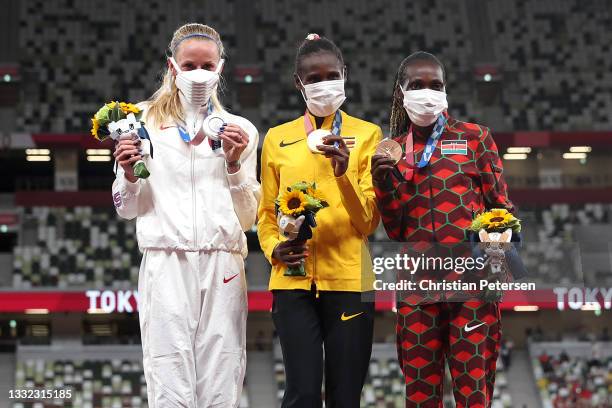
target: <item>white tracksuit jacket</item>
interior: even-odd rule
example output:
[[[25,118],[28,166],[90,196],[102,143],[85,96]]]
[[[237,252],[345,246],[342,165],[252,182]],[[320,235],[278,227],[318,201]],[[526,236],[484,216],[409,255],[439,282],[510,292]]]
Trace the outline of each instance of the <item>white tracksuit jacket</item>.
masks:
[[[119,216],[126,219],[136,218],[138,244],[143,254],[139,277],[139,312],[143,350],[143,363],[147,385],[149,407],[238,407],[246,365],[246,332],[247,298],[243,259],[248,251],[244,232],[254,224],[261,189],[256,179],[258,132],[248,120],[225,112],[229,122],[239,125],[249,136],[248,146],[241,156],[241,169],[235,174],[227,174],[222,147],[214,151],[206,138],[198,147],[181,140],[175,123],[165,123],[156,128],[145,126],[152,142],[142,141],[143,151],[154,153],[144,159],[151,176],[133,183],[125,179],[123,170],[119,165],[112,189],[114,203]]]

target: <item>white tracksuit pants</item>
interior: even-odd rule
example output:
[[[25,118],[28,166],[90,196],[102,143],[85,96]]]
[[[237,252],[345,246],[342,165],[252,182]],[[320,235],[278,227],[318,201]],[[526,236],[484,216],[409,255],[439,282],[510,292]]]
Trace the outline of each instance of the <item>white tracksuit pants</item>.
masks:
[[[143,353],[143,363],[148,395],[148,406],[152,408],[184,407],[193,408],[224,407],[235,407],[239,405],[246,365],[246,332],[247,298],[243,259],[240,254],[217,251],[181,251],[166,249],[145,249],[139,273],[139,313]]]

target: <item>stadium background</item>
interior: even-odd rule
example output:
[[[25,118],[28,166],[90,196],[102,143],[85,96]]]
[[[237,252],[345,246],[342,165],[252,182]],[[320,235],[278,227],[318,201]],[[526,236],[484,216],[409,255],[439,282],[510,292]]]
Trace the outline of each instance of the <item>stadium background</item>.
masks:
[[[386,135],[391,94],[396,68],[405,55],[420,49],[435,53],[447,67],[450,113],[460,119],[490,126],[503,158],[511,195],[525,226],[524,258],[541,290],[532,299],[509,293],[503,305],[504,349],[496,390],[495,407],[612,406],[612,344],[607,333],[612,325],[611,305],[600,296],[588,300],[586,288],[612,289],[611,261],[612,215],[612,34],[612,4],[605,0],[474,0],[297,2],[268,0],[182,1],[2,0],[0,16],[0,257],[0,407],[145,407],[146,401],[134,294],[140,257],[135,240],[135,224],[116,217],[109,190],[113,179],[110,145],[99,145],[88,134],[89,118],[103,102],[114,99],[138,102],[153,93],[165,62],[164,51],[175,28],[186,22],[203,22],[218,29],[228,50],[223,101],[228,109],[250,119],[260,131],[260,144],[268,127],[298,116],[304,105],[291,80],[296,46],[308,32],[318,32],[334,40],[342,48],[348,68],[346,112],[382,125]],[[270,300],[266,287],[269,268],[259,249],[255,229],[248,234],[247,280],[249,285],[248,368],[242,407],[275,407],[283,394],[283,367],[269,314]],[[363,407],[402,407],[403,386],[395,354],[393,305],[378,303],[374,349],[369,378],[363,394]],[[17,402],[8,399],[10,388],[73,389],[73,399]],[[386,235],[381,228],[372,238],[374,254]],[[556,286],[571,288],[559,303],[551,288]]]

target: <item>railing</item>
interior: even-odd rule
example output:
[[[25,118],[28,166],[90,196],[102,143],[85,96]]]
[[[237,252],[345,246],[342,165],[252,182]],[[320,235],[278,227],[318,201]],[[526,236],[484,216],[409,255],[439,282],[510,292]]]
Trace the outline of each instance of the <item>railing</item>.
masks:
[[[506,175],[505,178],[510,188],[540,188],[544,190],[549,186],[554,186],[554,188],[595,188],[612,187],[612,175],[606,174],[590,174],[570,175],[546,176],[522,176]]]
[[[15,191],[51,191],[55,190],[55,181],[53,176],[20,176],[15,179]],[[106,176],[80,176],[78,183],[78,190],[83,191],[106,190],[110,191],[114,178],[113,174]]]

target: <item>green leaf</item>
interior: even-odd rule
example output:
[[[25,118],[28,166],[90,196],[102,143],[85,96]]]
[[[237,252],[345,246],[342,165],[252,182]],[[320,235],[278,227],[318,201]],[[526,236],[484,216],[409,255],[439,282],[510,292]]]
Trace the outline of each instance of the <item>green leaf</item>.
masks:
[[[470,226],[470,230],[474,231],[478,231],[480,230],[482,226],[482,222],[480,217],[476,217],[472,222]]]
[[[310,211],[317,210],[323,208],[321,202],[317,199],[316,199],[309,195],[305,194],[306,203],[305,208],[308,210],[312,210]]]
[[[304,181],[296,183],[295,183],[290,187],[295,190],[305,191],[312,186],[311,185],[311,184]]]
[[[122,119],[122,112],[120,108],[119,103],[115,103],[114,108],[113,106],[111,117],[112,117],[112,121],[118,121]]]
[[[106,123],[106,124],[110,122],[109,113],[110,113],[110,109],[105,105],[97,111],[94,117],[99,121],[100,125],[102,123]]]

